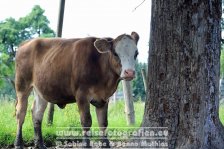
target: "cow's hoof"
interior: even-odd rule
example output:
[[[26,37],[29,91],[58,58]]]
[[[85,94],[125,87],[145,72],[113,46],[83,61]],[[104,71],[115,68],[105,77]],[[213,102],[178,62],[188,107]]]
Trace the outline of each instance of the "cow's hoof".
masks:
[[[23,149],[24,148],[23,145],[15,145],[15,149]]]
[[[35,145],[34,149],[47,149],[47,147],[46,146],[42,144],[37,144],[39,145]]]
[[[22,139],[20,138],[16,138],[15,143],[14,141],[14,145],[15,149],[23,149],[24,148],[24,144]]]
[[[106,138],[105,138],[101,140],[103,145],[103,146],[100,147],[102,148],[110,148],[110,143],[108,139]]]
[[[90,144],[90,139],[86,138],[84,138],[82,142],[83,142],[84,146],[84,148],[92,148]]]

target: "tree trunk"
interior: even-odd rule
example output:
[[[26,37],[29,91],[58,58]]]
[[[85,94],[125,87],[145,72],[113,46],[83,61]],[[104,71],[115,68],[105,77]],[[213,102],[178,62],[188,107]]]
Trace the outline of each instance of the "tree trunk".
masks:
[[[135,124],[135,115],[133,101],[131,86],[131,85],[130,81],[126,81],[122,80],[123,90],[125,105],[125,110],[127,123],[128,125]]]
[[[220,122],[218,114],[219,106],[219,82],[221,30],[220,26],[221,18],[221,0],[209,0],[205,1],[191,0],[152,0],[151,31],[148,64],[148,89],[150,93],[147,100],[142,127],[168,127],[168,142],[169,148],[194,149],[220,149],[224,147],[224,129]]]

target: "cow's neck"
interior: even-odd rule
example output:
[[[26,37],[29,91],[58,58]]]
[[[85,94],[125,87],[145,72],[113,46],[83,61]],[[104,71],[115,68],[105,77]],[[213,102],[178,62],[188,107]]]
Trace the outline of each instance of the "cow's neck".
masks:
[[[112,59],[110,54],[105,54],[103,57],[102,61],[103,63],[102,69],[104,74],[107,74],[105,79],[103,79],[105,82],[105,87],[108,89],[104,90],[108,93],[106,93],[108,97],[108,98],[113,95],[113,94],[116,90],[119,82],[120,81],[119,77],[120,78],[118,74],[116,73],[114,67],[113,69],[114,65],[112,63]]]

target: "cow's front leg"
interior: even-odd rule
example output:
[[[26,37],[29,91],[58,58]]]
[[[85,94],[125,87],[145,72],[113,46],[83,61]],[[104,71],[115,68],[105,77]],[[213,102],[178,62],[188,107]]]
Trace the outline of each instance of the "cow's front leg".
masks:
[[[100,107],[96,107],[96,111],[98,122],[100,128],[100,132],[101,131],[103,132],[99,134],[102,134],[101,138],[102,144],[102,148],[110,148],[110,143],[108,139],[107,138],[106,130],[108,125],[107,115],[108,111],[108,102],[106,103],[102,106]]]
[[[81,124],[83,128],[83,142],[84,146],[89,148],[91,147],[90,144],[90,128],[92,124],[92,121],[90,111],[90,104],[88,100],[84,100],[84,98],[80,99],[82,100],[77,101],[79,111],[80,115],[80,118]]]
[[[35,98],[32,109],[32,116],[34,128],[35,142],[35,148],[42,149],[47,149],[44,144],[42,136],[41,126],[44,113],[45,110],[47,106],[47,101],[46,101],[43,99],[38,95],[37,95],[35,91],[34,92]]]

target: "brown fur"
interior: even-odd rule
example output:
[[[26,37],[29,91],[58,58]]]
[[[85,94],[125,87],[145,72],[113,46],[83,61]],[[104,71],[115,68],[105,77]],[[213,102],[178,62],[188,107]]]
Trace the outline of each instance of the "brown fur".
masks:
[[[88,101],[93,98],[96,100],[106,100],[111,96],[116,89],[119,78],[119,75],[113,71],[120,71],[113,67],[120,67],[113,58],[112,53],[101,54],[96,50],[93,44],[96,39],[97,38],[91,37],[90,38],[78,39],[34,39],[23,44],[18,50],[16,58],[16,89],[19,91],[23,91],[33,86],[41,92],[45,100],[57,104],[65,104],[74,102],[80,99],[76,99],[76,94],[79,89],[83,91],[89,97]]]

